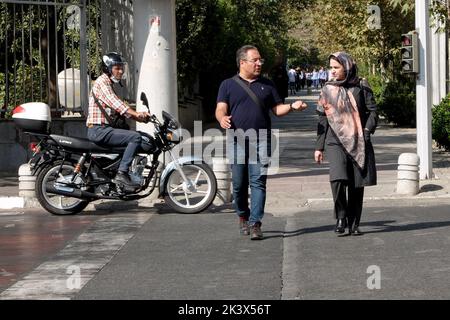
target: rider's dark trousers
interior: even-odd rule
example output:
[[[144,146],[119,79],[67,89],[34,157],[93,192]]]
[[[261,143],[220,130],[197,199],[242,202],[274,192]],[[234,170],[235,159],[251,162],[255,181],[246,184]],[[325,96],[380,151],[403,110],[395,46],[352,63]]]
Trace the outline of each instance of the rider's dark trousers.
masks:
[[[137,150],[141,143],[142,139],[140,134],[134,131],[125,130],[121,129],[117,129],[107,126],[94,125],[93,127],[89,128],[87,133],[88,139],[98,144],[103,146],[118,147],[126,147],[126,148],[119,166],[119,171],[128,172],[129,167]]]

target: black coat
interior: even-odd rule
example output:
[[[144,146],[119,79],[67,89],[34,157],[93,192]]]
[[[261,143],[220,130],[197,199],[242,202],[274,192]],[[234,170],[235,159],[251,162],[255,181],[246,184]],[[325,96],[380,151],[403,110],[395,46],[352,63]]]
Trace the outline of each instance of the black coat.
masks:
[[[364,79],[360,84],[361,85],[345,88],[352,93],[355,98],[357,104],[362,126],[364,129],[368,129],[369,132],[365,132],[365,166],[362,170],[357,166],[352,158],[348,155],[329,125],[327,117],[325,113],[319,113],[319,118],[317,132],[316,150],[325,151],[330,164],[330,181],[345,180],[357,187],[371,186],[377,184],[377,176],[374,149],[370,140],[370,135],[374,133],[376,129],[378,119],[376,111],[376,103],[372,91]]]

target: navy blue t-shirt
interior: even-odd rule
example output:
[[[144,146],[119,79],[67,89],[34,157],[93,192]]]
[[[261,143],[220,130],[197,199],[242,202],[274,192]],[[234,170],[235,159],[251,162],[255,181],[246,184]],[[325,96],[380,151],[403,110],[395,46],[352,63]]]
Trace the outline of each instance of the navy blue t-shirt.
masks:
[[[270,118],[269,111],[277,105],[282,103],[274,84],[271,80],[260,77],[250,83],[244,79],[240,78],[252,90],[262,103],[265,109],[266,115],[264,115],[262,108],[256,104],[246,91],[237,83],[231,78],[224,80],[220,86],[217,99],[217,103],[222,102],[227,103],[229,108],[228,115],[231,115],[232,129],[242,129],[245,131],[249,129],[270,129]]]

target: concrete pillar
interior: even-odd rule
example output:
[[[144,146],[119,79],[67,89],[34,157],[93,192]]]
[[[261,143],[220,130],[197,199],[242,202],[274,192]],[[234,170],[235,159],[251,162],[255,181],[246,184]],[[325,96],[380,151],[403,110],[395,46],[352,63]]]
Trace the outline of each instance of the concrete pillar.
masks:
[[[19,178],[19,195],[23,200],[23,207],[41,207],[36,197],[35,191],[36,187],[35,185],[36,177],[37,176],[33,176],[28,163],[20,165],[18,172]]]
[[[140,99],[141,92],[145,92],[147,96],[151,112],[161,119],[161,114],[163,110],[169,113],[178,119],[177,76],[176,59],[176,39],[175,16],[175,0],[137,0],[133,2],[134,22],[135,58],[135,67],[134,76],[138,79],[136,84],[137,90],[136,95],[137,111],[147,111]],[[147,124],[137,123],[137,130],[152,133],[152,124]]]
[[[216,157],[212,159],[212,170],[213,170],[217,180],[217,187],[218,189],[215,201],[214,202],[215,205],[222,205],[228,203],[230,203],[232,199],[231,194],[231,171],[229,163],[227,158],[222,158]]]
[[[28,163],[24,164],[22,164],[19,168],[18,172],[19,178],[19,196],[32,198],[36,197],[35,192],[35,186],[36,176],[33,176],[30,170]]]
[[[402,194],[411,195],[415,195],[419,193],[419,172],[418,174],[420,160],[417,154],[411,153],[404,153],[399,156],[398,163],[398,170],[397,193]]]

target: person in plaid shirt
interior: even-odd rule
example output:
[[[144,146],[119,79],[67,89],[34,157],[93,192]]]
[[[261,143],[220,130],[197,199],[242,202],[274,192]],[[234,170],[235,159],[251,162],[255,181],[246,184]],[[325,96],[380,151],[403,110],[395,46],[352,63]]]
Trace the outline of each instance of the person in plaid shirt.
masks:
[[[132,118],[140,122],[146,122],[151,115],[147,112],[137,112],[132,109],[116,95],[112,87],[113,83],[119,83],[123,76],[125,62],[119,53],[112,52],[103,56],[103,61],[102,65],[103,73],[95,82],[90,94],[89,105],[89,111],[86,123],[88,130],[87,134],[88,139],[100,145],[114,147],[126,147],[125,151],[119,166],[118,172],[112,182],[128,185],[132,187],[138,187],[131,179],[128,172],[131,163],[142,140],[141,136],[138,132],[114,128],[109,124],[107,119],[100,109],[98,103],[111,116],[114,110],[127,118]]]

